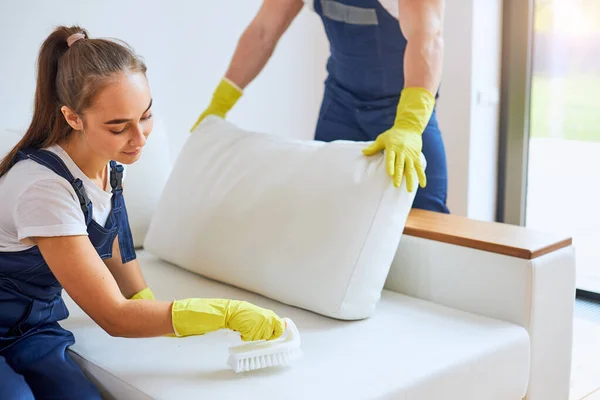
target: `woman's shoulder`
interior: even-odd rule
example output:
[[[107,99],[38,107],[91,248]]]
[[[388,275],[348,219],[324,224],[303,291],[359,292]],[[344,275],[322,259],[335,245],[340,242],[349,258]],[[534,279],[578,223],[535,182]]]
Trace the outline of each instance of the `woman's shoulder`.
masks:
[[[30,247],[32,243],[21,242],[21,235],[41,235],[52,231],[50,227],[58,232],[60,228],[77,226],[80,231],[85,232],[85,225],[79,204],[74,190],[68,181],[46,167],[30,159],[26,159],[16,163],[0,180],[0,230],[5,233],[0,235],[0,248],[20,249]]]
[[[70,191],[71,186],[69,182],[65,179],[47,167],[37,162],[30,159],[26,159],[18,162],[7,172],[0,184],[0,191],[5,193],[8,192],[18,196],[22,193],[37,186],[43,186],[46,188],[54,188],[59,192]]]

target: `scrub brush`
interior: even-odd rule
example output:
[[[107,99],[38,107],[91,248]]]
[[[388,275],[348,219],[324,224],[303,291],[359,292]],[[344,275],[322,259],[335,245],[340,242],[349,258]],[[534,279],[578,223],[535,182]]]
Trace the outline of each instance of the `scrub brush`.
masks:
[[[228,364],[236,373],[255,370],[269,367],[273,367],[287,365],[302,355],[300,347],[301,343],[299,332],[292,320],[288,318],[284,318],[285,326],[285,332],[280,338],[268,341],[260,341],[229,347],[229,355]]]

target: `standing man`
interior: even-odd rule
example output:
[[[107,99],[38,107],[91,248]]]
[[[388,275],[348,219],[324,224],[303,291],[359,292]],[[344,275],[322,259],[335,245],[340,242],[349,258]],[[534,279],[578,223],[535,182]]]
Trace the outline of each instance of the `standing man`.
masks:
[[[315,134],[315,140],[328,141],[338,140],[375,141],[362,152],[368,156],[385,150],[386,170],[396,187],[405,176],[408,191],[416,190],[415,176],[420,184],[412,207],[447,213],[447,171],[445,151],[435,112],[435,105],[443,62],[443,40],[442,35],[445,0],[264,0],[260,10],[241,36],[227,72],[215,90],[210,104],[198,119],[192,130],[209,114],[225,117],[243,93],[244,88],[262,71],[282,35],[306,3],[321,17],[330,45],[331,54],[328,60],[324,94]],[[421,151],[427,160],[426,172],[420,160]]]

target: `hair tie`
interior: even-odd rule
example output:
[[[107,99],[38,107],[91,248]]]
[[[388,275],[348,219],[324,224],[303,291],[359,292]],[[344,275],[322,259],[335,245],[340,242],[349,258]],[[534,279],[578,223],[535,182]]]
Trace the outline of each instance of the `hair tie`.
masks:
[[[67,38],[67,43],[70,48],[76,41],[77,41],[86,37],[85,36],[83,33],[78,32],[71,35]]]

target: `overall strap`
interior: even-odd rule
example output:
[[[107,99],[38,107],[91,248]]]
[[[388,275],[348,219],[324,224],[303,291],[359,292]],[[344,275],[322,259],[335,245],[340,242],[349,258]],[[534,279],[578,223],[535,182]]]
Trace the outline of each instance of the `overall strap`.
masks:
[[[80,206],[85,216],[86,224],[91,223],[93,210],[92,204],[86,193],[83,183],[80,179],[73,176],[60,157],[51,151],[40,149],[30,148],[26,148],[21,150],[17,153],[15,163],[21,160],[30,159],[48,168],[68,181],[72,186],[79,200]]]
[[[380,25],[375,7],[377,0],[358,0],[350,1],[320,0],[319,4],[315,4],[315,10],[324,17],[334,21],[352,25],[373,26]]]
[[[110,167],[111,168],[110,175],[110,182],[112,189],[113,194],[118,191],[122,191],[122,184],[124,167],[122,165],[118,164],[113,160],[110,160]]]
[[[121,259],[124,264],[136,258],[135,247],[131,230],[124,197],[122,193],[122,184],[124,167],[111,160],[110,165],[111,170],[110,175],[110,183],[112,188],[113,198],[112,196],[113,215],[117,225],[118,236]]]

